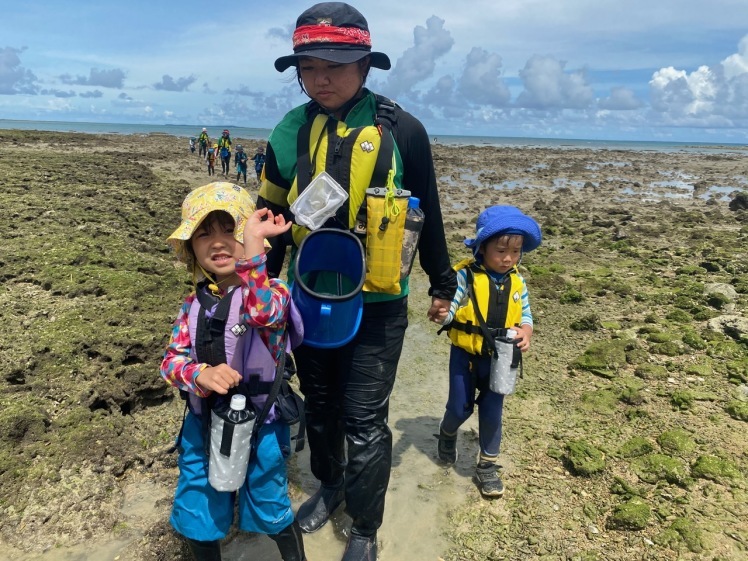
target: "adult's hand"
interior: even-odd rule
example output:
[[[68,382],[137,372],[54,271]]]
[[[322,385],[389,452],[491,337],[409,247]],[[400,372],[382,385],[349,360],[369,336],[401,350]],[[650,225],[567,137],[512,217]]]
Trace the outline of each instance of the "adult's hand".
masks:
[[[427,313],[429,320],[441,324],[447,316],[448,314],[451,302],[449,300],[432,297],[432,303]]]

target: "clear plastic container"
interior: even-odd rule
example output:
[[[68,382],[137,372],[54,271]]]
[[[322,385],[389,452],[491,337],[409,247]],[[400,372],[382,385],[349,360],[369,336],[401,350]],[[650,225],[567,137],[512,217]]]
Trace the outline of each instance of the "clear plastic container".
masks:
[[[423,210],[420,207],[420,200],[416,197],[410,197],[408,201],[401,254],[401,263],[400,278],[403,279],[410,275],[416,254],[419,240],[425,217]]]
[[[236,491],[243,485],[246,476],[251,447],[251,439],[255,423],[256,416],[253,410],[247,407],[245,395],[232,395],[230,404],[216,407],[211,412],[211,435],[209,467],[208,476],[211,486],[218,491]]]
[[[514,359],[516,348],[515,339],[517,332],[512,329],[508,329],[505,337],[499,337],[495,339],[496,353],[492,356],[491,363],[491,368],[489,380],[489,389],[496,393],[507,395],[514,393],[518,374],[518,366]]]
[[[315,177],[292,204],[290,208],[294,215],[295,222],[312,230],[320,228],[330,217],[334,216],[336,212],[348,198],[348,194],[333,177],[323,170]]]

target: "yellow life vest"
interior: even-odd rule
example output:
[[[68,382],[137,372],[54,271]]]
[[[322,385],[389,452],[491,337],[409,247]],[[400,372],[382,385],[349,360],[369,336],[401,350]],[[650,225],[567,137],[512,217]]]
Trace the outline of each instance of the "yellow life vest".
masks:
[[[312,180],[323,170],[332,176],[350,196],[336,213],[335,220],[340,228],[353,229],[357,215],[366,196],[366,189],[373,187],[385,187],[393,162],[394,140],[389,129],[372,125],[353,128],[348,128],[345,123],[323,114],[318,114],[299,130],[297,144],[297,172],[287,198],[288,203],[292,204]],[[306,227],[294,223],[292,230],[294,242],[298,246],[309,231]]]
[[[480,320],[475,310],[474,301],[477,301],[479,311],[491,335],[504,335],[506,328],[519,325],[522,318],[522,298],[523,282],[516,268],[505,276],[503,283],[498,287],[489,274],[470,257],[453,266],[455,270],[467,269],[467,288],[468,300],[467,304],[457,309],[453,320],[447,327],[450,340],[457,346],[474,355],[488,356],[491,348],[485,344]]]
[[[314,178],[323,170],[334,178],[348,194],[347,199],[325,226],[352,230],[361,238],[366,250],[366,279],[362,289],[367,292],[397,295],[403,291],[400,276],[403,236],[409,191],[401,189],[402,167],[390,127],[387,123],[379,120],[380,102],[378,97],[377,121],[381,124],[348,128],[347,124],[325,114],[315,115],[300,129],[297,138],[297,172],[287,198],[289,205],[293,203]],[[293,224],[292,236],[297,247],[310,231],[304,226]]]

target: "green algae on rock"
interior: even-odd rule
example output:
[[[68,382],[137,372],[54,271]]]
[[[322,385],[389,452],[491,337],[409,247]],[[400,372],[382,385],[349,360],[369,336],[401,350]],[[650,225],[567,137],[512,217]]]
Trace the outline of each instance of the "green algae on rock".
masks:
[[[616,506],[607,521],[606,525],[609,529],[616,530],[626,530],[637,531],[645,529],[648,525],[652,515],[651,508],[645,501],[638,497],[633,498]]]
[[[658,453],[655,453],[636,458],[632,462],[632,467],[637,476],[643,481],[647,483],[654,484],[663,481],[686,488],[690,487],[692,480],[688,467],[681,459]]]
[[[657,437],[657,441],[663,451],[681,456],[687,455],[694,451],[696,447],[696,443],[689,432],[679,428],[675,428],[662,433]]]
[[[694,477],[713,480],[713,481],[734,480],[742,477],[740,471],[734,462],[712,455],[702,455],[697,458],[691,468],[691,472]]]
[[[605,467],[605,456],[599,449],[584,440],[577,440],[568,443],[566,447],[566,458],[573,472],[578,475],[585,476],[589,476],[603,471]]]
[[[625,458],[630,458],[642,456],[650,453],[654,451],[654,445],[647,439],[641,436],[634,436],[628,440],[619,448],[618,453]]]

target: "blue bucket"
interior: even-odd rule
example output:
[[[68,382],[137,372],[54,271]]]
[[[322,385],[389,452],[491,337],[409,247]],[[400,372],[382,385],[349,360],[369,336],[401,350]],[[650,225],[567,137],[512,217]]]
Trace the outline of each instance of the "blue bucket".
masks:
[[[304,326],[304,344],[317,348],[338,348],[350,342],[356,334],[360,325],[363,309],[363,296],[361,292],[366,274],[364,249],[359,239],[351,232],[338,229],[323,228],[311,232],[303,239],[296,256],[292,294],[293,300],[300,312]]]

